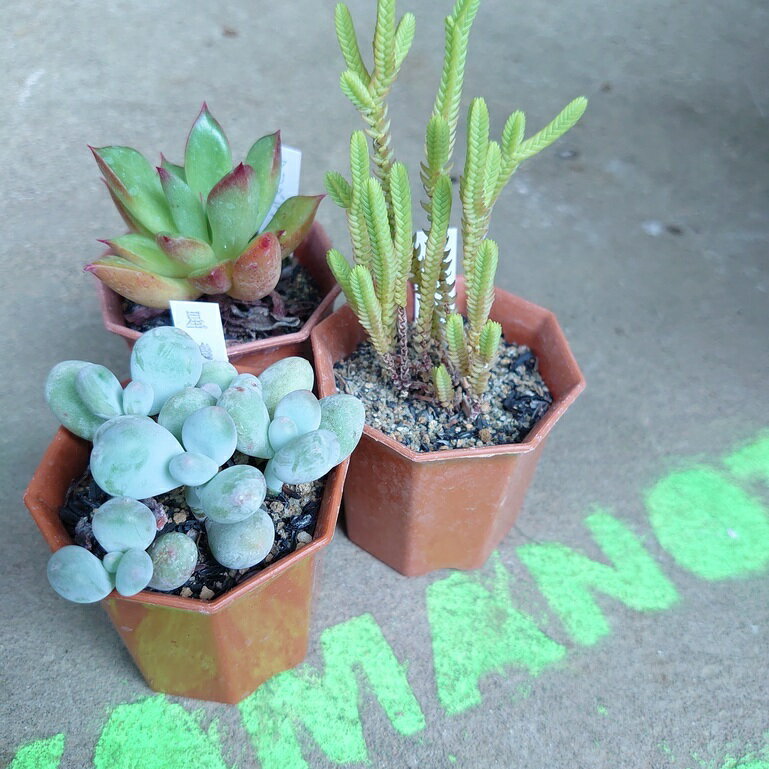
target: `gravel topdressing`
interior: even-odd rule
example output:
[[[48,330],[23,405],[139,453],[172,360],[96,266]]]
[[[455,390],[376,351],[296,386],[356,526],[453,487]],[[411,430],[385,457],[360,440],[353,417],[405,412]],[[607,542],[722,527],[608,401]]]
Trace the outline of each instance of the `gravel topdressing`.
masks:
[[[369,342],[362,343],[352,355],[334,365],[338,391],[355,395],[363,401],[366,409],[366,423],[398,441],[409,449],[420,452],[499,445],[521,442],[552,403],[552,397],[538,370],[536,358],[528,347],[502,341],[499,358],[491,373],[488,389],[477,417],[472,421],[462,412],[448,411],[437,404],[411,395],[404,397],[399,394],[382,370],[375,352]]]

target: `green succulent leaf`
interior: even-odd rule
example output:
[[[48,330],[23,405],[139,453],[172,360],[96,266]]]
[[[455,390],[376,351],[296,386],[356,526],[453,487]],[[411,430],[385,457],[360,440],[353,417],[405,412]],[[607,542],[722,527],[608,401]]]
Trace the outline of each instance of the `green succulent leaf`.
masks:
[[[338,3],[335,9],[335,26],[337,39],[348,69],[355,73],[364,83],[368,84],[370,76],[361,55],[350,11],[343,3]]]
[[[373,112],[376,108],[376,103],[372,97],[368,88],[356,73],[350,70],[346,70],[340,77],[340,88],[350,101],[360,112],[364,113]]]
[[[183,165],[174,164],[170,161],[161,153],[161,168],[172,174],[173,174],[183,181],[186,181],[186,177]]]
[[[333,171],[328,171],[325,176],[325,186],[329,195],[336,204],[340,207],[346,209],[350,207],[352,200],[352,188],[350,184],[340,173]]]
[[[516,153],[519,160],[529,158],[538,153],[554,142],[574,126],[583,115],[587,106],[587,99],[579,96],[566,106],[548,125],[528,139],[522,142]]]
[[[116,238],[103,241],[116,255],[126,259],[141,269],[163,277],[178,278],[186,277],[189,271],[185,269],[184,265],[173,259],[160,247],[155,239],[146,235],[135,233],[127,233]]]
[[[282,148],[280,131],[262,137],[254,143],[247,154],[245,161],[255,172],[256,187],[258,192],[258,208],[257,219],[259,227],[263,223],[272,205],[279,188],[282,166]]]
[[[104,256],[83,268],[93,274],[107,286],[122,296],[147,307],[165,309],[169,308],[169,300],[193,300],[199,297],[201,292],[185,279],[165,277],[141,268],[126,259],[116,256]]]
[[[230,147],[222,128],[209,112],[205,102],[188,136],[185,152],[184,165],[187,183],[194,193],[206,199],[213,188],[222,178],[232,170],[232,160]],[[168,227],[158,227],[155,231],[168,230]]]
[[[432,369],[432,377],[437,399],[442,405],[447,408],[453,404],[454,398],[454,390],[450,374],[443,363]]]
[[[394,42],[395,56],[395,68],[396,72],[399,70],[412,45],[415,33],[416,24],[416,20],[413,13],[407,12],[402,17],[396,29]]]
[[[90,148],[114,198],[118,201],[133,221],[138,222],[142,227],[151,232],[173,229],[172,217],[156,172],[140,152],[128,147],[110,146],[99,148]]]
[[[206,216],[200,196],[191,190],[184,180],[161,166],[158,170],[159,178],[168,203],[175,227],[174,231],[182,235],[208,242],[210,236]]]
[[[264,229],[265,232],[271,232],[278,235],[284,257],[293,252],[304,240],[313,224],[318,207],[325,195],[315,196],[297,196],[291,197],[284,201]]]
[[[211,228],[213,249],[219,259],[232,260],[238,257],[258,229],[258,207],[259,203],[254,170],[250,165],[241,163],[217,183],[208,196],[206,210]]]
[[[161,232],[156,237],[155,241],[165,255],[185,270],[185,275],[202,270],[207,267],[216,266],[217,260],[213,250],[207,242],[190,237],[169,235]]]

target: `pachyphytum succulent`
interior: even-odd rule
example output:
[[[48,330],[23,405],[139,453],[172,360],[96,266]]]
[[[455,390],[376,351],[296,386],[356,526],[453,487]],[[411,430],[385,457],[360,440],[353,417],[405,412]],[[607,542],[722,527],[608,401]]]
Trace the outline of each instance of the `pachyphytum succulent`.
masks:
[[[85,267],[120,295],[147,307],[167,308],[169,300],[193,300],[204,294],[225,294],[251,303],[273,292],[280,276],[283,257],[291,253],[307,235],[323,195],[289,197],[266,222],[278,191],[281,169],[281,143],[279,131],[256,140],[243,162],[233,167],[230,145],[221,127],[204,104],[188,136],[182,167],[163,159],[156,170],[133,148],[118,146],[91,148],[111,196],[131,232],[105,241],[110,251]]]
[[[158,590],[174,590],[190,579],[198,560],[197,546],[188,536],[177,531],[157,536],[155,514],[141,501],[183,487],[190,511],[205,523],[211,553],[225,568],[247,569],[263,560],[272,548],[276,531],[264,504],[268,495],[281,493],[283,485],[315,481],[349,456],[362,434],[365,415],[361,401],[344,393],[317,399],[313,394],[314,372],[308,361],[297,357],[283,358],[259,375],[241,374],[230,363],[204,360],[199,349],[186,332],[172,327],[158,327],[143,334],[131,353],[131,382],[123,388],[112,372],[101,366],[81,361],[64,361],[53,368],[45,385],[46,398],[52,410],[66,428],[93,443],[89,468],[96,484],[112,497],[94,512],[91,530],[106,554],[102,560],[78,545],[61,548],[52,556],[48,569],[49,582],[61,596],[77,602],[96,602],[116,588],[121,595],[133,595],[148,586]],[[252,459],[227,466],[236,451]]]

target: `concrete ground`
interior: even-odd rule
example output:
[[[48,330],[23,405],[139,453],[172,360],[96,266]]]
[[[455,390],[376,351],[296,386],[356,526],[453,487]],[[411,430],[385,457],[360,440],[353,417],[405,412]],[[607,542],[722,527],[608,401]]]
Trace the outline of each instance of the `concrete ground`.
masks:
[[[476,575],[443,573],[404,579],[354,546],[340,531],[324,557],[307,666],[240,708],[151,696],[101,609],[61,601],[45,583],[46,546],[20,501],[23,490],[56,426],[40,395],[46,372],[62,358],[88,359],[127,373],[126,345],[102,329],[92,280],[80,268],[120,226],[85,145],[126,144],[179,160],[187,130],[205,98],[240,154],[256,137],[280,127],[286,143],[304,149],[303,191],[320,192],[325,169],[345,169],[348,136],[359,120],[336,87],[341,65],[333,34],[333,2],[58,2],[5,0],[1,53],[4,118],[0,127],[4,285],[1,341],[6,382],[0,394],[4,520],[2,547],[0,765],[18,767],[352,767],[452,769],[769,766],[767,508],[768,450],[757,439],[769,423],[769,267],[766,256],[769,153],[768,9],[756,0],[598,2],[594,0],[484,0],[473,33],[465,94],[487,97],[496,134],[512,108],[524,108],[533,131],[576,94],[590,97],[588,113],[572,134],[520,171],[498,204],[492,235],[502,244],[498,285],[555,310],[588,381],[588,389],[553,432],[520,520],[489,564]],[[442,24],[450,2],[400,2],[418,14],[417,39],[391,102],[397,151],[415,173],[440,66]],[[318,216],[338,244],[347,244],[341,213],[326,201]],[[359,29],[371,29],[373,0],[352,1]],[[383,670],[385,683],[372,684],[371,671]],[[298,713],[311,722],[291,732]]]

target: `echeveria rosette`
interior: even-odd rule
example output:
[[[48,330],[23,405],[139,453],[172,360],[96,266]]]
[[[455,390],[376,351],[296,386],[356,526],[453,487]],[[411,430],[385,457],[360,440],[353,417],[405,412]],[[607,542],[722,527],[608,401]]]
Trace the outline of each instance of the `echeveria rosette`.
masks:
[[[277,194],[281,170],[281,132],[267,135],[254,142],[244,161],[233,167],[230,145],[222,129],[204,104],[188,136],[183,166],[174,165],[161,156],[161,166],[154,170],[141,153],[129,147],[114,146],[91,148],[115,205],[130,229],[129,233],[103,241],[110,251],[85,267],[120,295],[148,307],[167,308],[170,300],[195,300],[203,294],[227,294],[241,301],[254,302],[273,292],[279,280],[283,258],[295,250],[308,233],[323,195],[291,197],[284,201],[267,224],[262,227]]]

